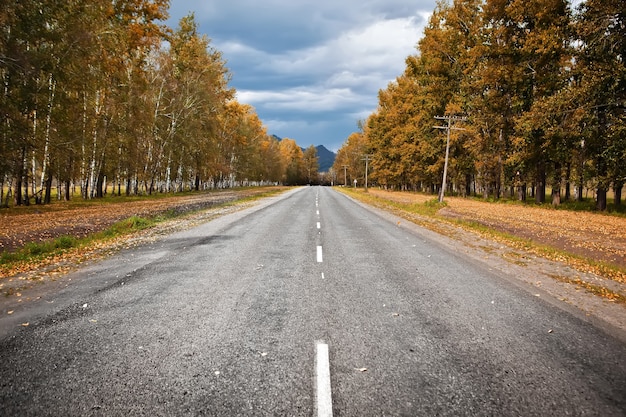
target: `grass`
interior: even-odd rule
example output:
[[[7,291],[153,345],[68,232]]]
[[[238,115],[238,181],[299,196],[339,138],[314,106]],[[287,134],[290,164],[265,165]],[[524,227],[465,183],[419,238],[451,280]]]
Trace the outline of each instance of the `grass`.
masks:
[[[53,240],[39,243],[33,242],[27,244],[19,251],[12,253],[3,252],[0,256],[0,265],[15,262],[27,261],[34,258],[39,258],[48,254],[58,253],[77,246],[80,240],[71,236],[61,236]]]
[[[83,238],[77,238],[73,236],[65,235],[48,241],[27,243],[23,248],[15,252],[3,252],[0,256],[0,266],[6,266],[14,263],[35,261],[62,254],[70,249],[80,248],[86,246],[95,241],[114,238],[132,233],[138,230],[143,230],[157,223],[153,220],[134,216],[116,223],[103,231]]]

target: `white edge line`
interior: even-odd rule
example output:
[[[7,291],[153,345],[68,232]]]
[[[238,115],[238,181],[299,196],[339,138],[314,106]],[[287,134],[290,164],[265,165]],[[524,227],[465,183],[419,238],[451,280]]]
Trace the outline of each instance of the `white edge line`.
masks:
[[[319,341],[317,344],[316,365],[316,377],[317,399],[317,417],[332,417],[332,396],[330,374],[329,351],[328,345]]]

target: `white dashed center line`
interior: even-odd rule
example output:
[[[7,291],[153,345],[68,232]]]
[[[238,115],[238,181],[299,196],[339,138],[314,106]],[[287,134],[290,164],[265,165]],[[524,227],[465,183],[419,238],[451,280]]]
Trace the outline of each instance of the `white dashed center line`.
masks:
[[[317,417],[332,417],[332,396],[330,375],[329,352],[328,344],[323,343],[317,343],[316,377],[317,393]]]
[[[322,253],[322,246],[317,246],[317,262],[319,263],[323,262]]]
[[[317,229],[321,229],[321,223],[319,222],[317,222]]]

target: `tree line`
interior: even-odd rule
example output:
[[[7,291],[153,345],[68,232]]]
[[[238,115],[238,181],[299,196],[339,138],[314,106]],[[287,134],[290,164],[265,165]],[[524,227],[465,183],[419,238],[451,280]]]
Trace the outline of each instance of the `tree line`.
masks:
[[[524,200],[530,195],[539,203],[545,202],[547,189],[551,189],[552,203],[558,206],[563,200],[582,199],[584,188],[594,188],[597,210],[607,209],[607,193],[612,187],[616,206],[620,204],[626,176],[626,12],[622,0],[586,0],[574,8],[566,0],[455,0],[451,3],[439,2],[417,46],[418,53],[407,57],[405,71],[379,93],[378,108],[360,126],[360,130],[349,137],[338,153],[334,169],[341,179],[345,167],[354,178],[363,178],[363,154],[371,154],[371,180],[386,188],[438,192],[442,184],[447,132],[434,128],[454,116],[450,138],[447,192],[496,198],[508,196]]]
[[[108,191],[117,195],[180,191],[254,184],[284,183],[294,184],[307,182],[316,154],[296,148],[294,140],[279,141],[269,135],[252,107],[238,102],[233,88],[229,86],[230,74],[220,51],[216,50],[206,36],[200,35],[193,15],[185,16],[174,29],[165,26],[169,8],[169,0],[66,0],[7,0],[0,9],[0,75],[3,84],[0,96],[0,202],[3,206],[50,202],[53,195],[68,200],[76,194],[86,199],[101,197]]]

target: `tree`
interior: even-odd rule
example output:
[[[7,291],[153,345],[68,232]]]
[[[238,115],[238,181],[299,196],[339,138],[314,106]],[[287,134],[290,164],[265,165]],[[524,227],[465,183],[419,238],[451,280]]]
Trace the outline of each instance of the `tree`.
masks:
[[[293,139],[285,138],[280,141],[280,151],[283,170],[283,183],[286,185],[296,185],[305,183],[306,179],[303,169],[303,158],[304,154],[302,150]]]
[[[623,60],[626,55],[626,16],[622,2],[618,0],[588,0],[580,5],[575,18],[575,30],[579,45],[576,55],[576,65],[574,71],[574,95],[580,109],[585,109],[581,127],[585,154],[592,162],[596,182],[597,210],[607,209],[607,191],[612,183],[616,193],[616,204],[621,198],[621,190],[626,179],[626,170],[624,160],[626,153],[626,67]]]
[[[337,173],[339,178],[339,182],[343,183],[344,185],[348,186],[352,183],[354,179],[364,179],[364,165],[362,159],[364,155],[368,153],[369,146],[367,140],[367,136],[362,132],[354,132],[348,137],[346,141],[338,151],[333,166],[333,171]]]
[[[313,144],[304,151],[303,156],[303,170],[306,175],[306,180],[308,184],[315,184],[319,183],[319,160],[316,147]]]
[[[446,141],[433,127],[435,117],[451,112],[460,112],[467,106],[463,88],[467,71],[471,64],[467,51],[474,47],[478,30],[479,1],[455,1],[452,6],[442,3],[438,4],[430,19],[418,46],[420,51],[419,55],[407,57],[405,72],[379,94],[379,107],[368,119],[368,138],[373,154],[373,176],[382,186],[394,188],[427,189],[433,192],[441,182],[444,165]],[[452,139],[452,176],[457,184],[464,182],[468,184],[467,177],[473,170],[472,161],[463,150],[467,135],[454,135]]]
[[[125,182],[126,193],[175,191],[257,179],[277,181],[282,174],[277,171],[278,143],[269,139],[254,110],[233,100],[235,91],[228,86],[229,74],[221,53],[212,47],[208,38],[199,35],[193,14],[184,17],[174,31],[159,23],[167,17],[168,0],[92,0],[88,1],[10,0],[0,10],[0,75],[4,86],[0,101],[0,166],[1,204],[7,204],[11,195],[17,204],[28,203],[34,195],[37,202],[49,202],[54,176],[59,184],[59,195],[68,200],[75,185],[79,185],[83,198],[102,197],[112,181],[120,195]],[[5,184],[11,190],[5,197]]]
[[[560,205],[560,194],[562,186],[563,164],[571,159],[570,147],[561,129],[555,128],[562,121],[563,107],[556,95],[567,86],[571,64],[569,25],[571,18],[566,0],[528,1],[515,0],[507,8],[507,13],[518,29],[515,33],[517,38],[515,48],[520,50],[520,63],[526,70],[522,75],[519,98],[523,114],[516,115],[516,123],[522,118],[527,124],[525,129],[516,129],[516,137],[513,141],[511,161],[515,161],[517,171],[525,171],[534,177],[537,202],[543,203],[545,199],[548,172],[552,171],[553,204]],[[553,115],[549,121],[545,119],[545,115]]]

